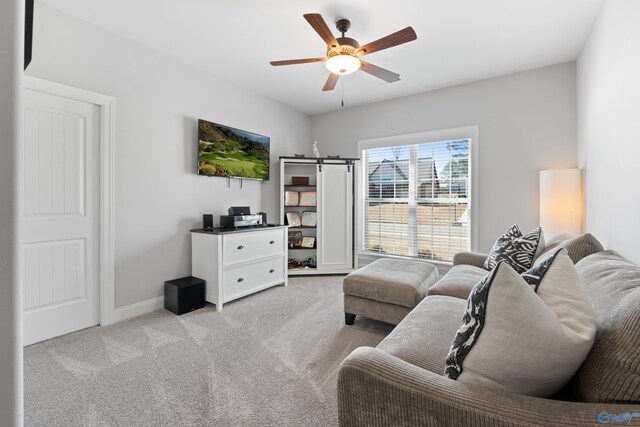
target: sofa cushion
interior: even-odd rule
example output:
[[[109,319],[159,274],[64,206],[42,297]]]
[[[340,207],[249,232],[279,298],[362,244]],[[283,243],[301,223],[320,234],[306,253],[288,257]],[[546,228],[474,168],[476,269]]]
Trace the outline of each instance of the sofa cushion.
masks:
[[[442,295],[465,299],[466,300],[474,286],[488,274],[485,269],[470,265],[460,264],[452,267],[445,276],[429,289],[428,295]]]
[[[578,262],[585,257],[604,250],[602,245],[591,233],[586,233],[582,235],[574,238],[570,237],[562,240],[553,245],[554,249],[561,248],[565,248],[574,264]],[[548,244],[543,253],[535,262],[534,264],[540,263],[554,251],[547,248],[552,244]]]
[[[436,281],[438,277],[437,269],[434,265],[421,261],[381,258],[347,275],[343,281],[343,290],[345,294],[356,296],[386,303],[395,304],[411,308],[415,307],[426,295],[428,290]]]
[[[500,392],[521,394],[542,397],[551,396],[565,386],[580,366],[592,346],[596,330],[594,315],[582,287],[580,276],[565,250],[561,248],[548,261],[529,271],[527,281],[506,263],[502,262],[474,288],[467,302],[462,324],[456,334],[446,361],[445,376],[459,381],[492,389]]]
[[[543,251],[545,245],[542,229],[538,227],[524,235],[507,240],[510,235],[513,235],[514,228],[519,232],[517,225],[513,225],[506,233],[499,237],[484,264],[484,268],[491,271],[501,261],[507,262],[513,269],[520,273],[524,272],[532,266],[534,261]]]
[[[581,368],[572,380],[572,390],[579,400],[587,402],[614,403],[640,403],[640,267],[632,263],[613,251],[602,251],[589,256],[578,262],[576,266],[585,283],[586,291],[594,309],[597,326],[597,332],[594,345]]]
[[[445,359],[451,343],[451,338],[455,333],[460,324],[460,319],[464,311],[466,301],[461,299],[443,296],[428,296],[410,312],[394,330],[376,347],[414,365],[441,375],[443,371]]]

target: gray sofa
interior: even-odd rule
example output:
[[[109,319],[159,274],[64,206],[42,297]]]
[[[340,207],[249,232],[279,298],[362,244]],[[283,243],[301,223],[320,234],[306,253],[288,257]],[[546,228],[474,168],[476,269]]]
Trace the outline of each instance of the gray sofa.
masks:
[[[467,297],[473,286],[488,272],[481,267],[486,255],[466,253],[457,255],[452,269],[429,292],[427,297],[375,348],[359,347],[345,359],[340,368],[338,382],[338,403],[340,426],[571,426],[600,425],[608,423],[620,424],[630,419],[632,424],[640,424],[640,268],[612,251],[600,251],[582,259],[575,265],[584,281],[596,315],[597,331],[595,343],[585,362],[561,394],[547,399],[500,393],[443,377],[445,360],[455,333],[460,324]],[[550,241],[546,250],[567,241],[564,236]]]

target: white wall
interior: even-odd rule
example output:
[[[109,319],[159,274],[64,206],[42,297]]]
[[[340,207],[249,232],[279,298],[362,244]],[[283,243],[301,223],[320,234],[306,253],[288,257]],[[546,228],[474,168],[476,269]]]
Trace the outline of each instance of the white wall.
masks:
[[[299,143],[307,147],[310,135],[310,117],[256,94],[235,86],[220,78],[202,72],[44,5],[36,4],[33,62],[28,71],[31,75],[116,97],[116,186],[115,190],[116,244],[116,308],[162,296],[164,281],[191,274],[190,229],[201,226],[202,213],[223,214],[230,205],[250,205],[253,211],[265,210],[273,222],[278,219],[278,156],[299,152]],[[232,180],[230,189],[225,178],[209,178],[195,175],[197,117],[271,136],[271,182],[244,181],[244,189],[239,190],[239,180]]]
[[[478,231],[478,251],[488,251],[498,235],[513,223],[518,223],[524,232],[538,225],[538,176],[541,169],[576,167],[576,116],[575,63],[571,62],[443,89],[389,101],[352,108],[312,117],[312,139],[317,140],[322,155],[337,154],[344,156],[356,156],[358,140],[477,125],[479,129]]]
[[[640,2],[636,0],[607,0],[604,5],[577,62],[578,134],[578,163],[584,169],[586,212],[585,210],[586,230],[592,233],[609,249],[613,249],[635,262],[640,264],[640,247],[637,242],[640,235],[638,184],[640,180],[640,89],[640,27]]]
[[[22,337],[21,324],[22,314],[21,293],[19,285],[19,260],[18,243],[20,238],[18,209],[20,197],[18,176],[21,170],[16,152],[21,136],[21,101],[20,90],[22,75],[24,26],[24,1],[16,0],[0,2],[0,177],[0,347],[0,426],[21,426],[23,417],[22,374]]]

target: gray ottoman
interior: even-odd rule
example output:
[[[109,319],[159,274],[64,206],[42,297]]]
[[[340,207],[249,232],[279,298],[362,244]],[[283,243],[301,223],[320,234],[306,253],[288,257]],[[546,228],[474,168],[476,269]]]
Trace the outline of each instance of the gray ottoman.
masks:
[[[426,296],[428,290],[438,279],[437,269],[434,265],[420,261],[382,258],[355,271],[346,276],[343,281],[345,323],[349,325],[353,324],[357,315],[396,325]]]

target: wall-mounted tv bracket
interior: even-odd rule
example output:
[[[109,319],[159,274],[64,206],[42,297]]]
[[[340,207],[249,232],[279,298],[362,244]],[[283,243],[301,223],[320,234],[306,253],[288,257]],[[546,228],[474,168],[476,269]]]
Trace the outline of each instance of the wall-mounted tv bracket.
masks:
[[[231,188],[231,177],[227,177],[227,188]],[[240,189],[243,189],[243,180],[244,179],[240,178]]]

